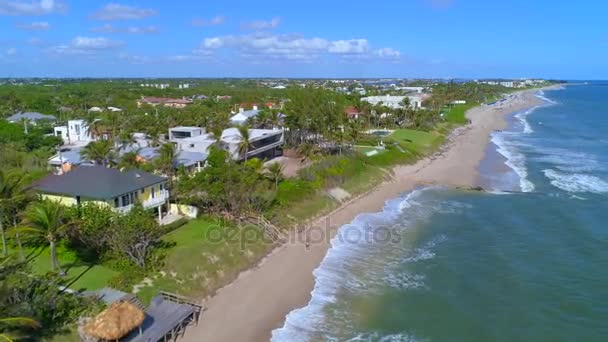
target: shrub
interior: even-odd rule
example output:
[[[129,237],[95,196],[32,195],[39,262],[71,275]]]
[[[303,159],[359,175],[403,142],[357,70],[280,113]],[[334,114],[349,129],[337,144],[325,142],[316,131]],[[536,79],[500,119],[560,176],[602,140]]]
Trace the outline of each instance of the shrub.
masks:
[[[108,282],[108,286],[114,288],[125,291],[131,291],[132,287],[140,282],[144,278],[145,274],[140,268],[134,266],[127,270],[119,273],[112,277]]]
[[[182,217],[177,220],[169,224],[161,226],[162,233],[163,235],[173,231],[179,228],[185,224],[190,220],[186,217]]]
[[[279,184],[277,192],[276,201],[279,205],[285,205],[307,197],[314,193],[315,189],[312,182],[307,181],[302,179],[289,179],[284,181]]]

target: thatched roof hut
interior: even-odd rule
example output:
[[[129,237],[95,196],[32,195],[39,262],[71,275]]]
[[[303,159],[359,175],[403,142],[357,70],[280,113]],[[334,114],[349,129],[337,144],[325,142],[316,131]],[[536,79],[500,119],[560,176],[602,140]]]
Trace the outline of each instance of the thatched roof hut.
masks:
[[[114,303],[85,325],[84,330],[88,335],[105,340],[112,341],[118,340],[142,324],[145,318],[144,312],[129,302],[122,301]]]

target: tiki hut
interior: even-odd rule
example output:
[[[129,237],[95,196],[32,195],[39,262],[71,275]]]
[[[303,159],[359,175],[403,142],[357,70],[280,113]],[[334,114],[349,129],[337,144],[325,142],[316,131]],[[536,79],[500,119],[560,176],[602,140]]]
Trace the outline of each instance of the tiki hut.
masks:
[[[145,319],[145,315],[143,311],[131,303],[122,301],[112,304],[84,326],[84,331],[87,335],[107,341],[115,341],[125,336],[130,332],[141,325]]]

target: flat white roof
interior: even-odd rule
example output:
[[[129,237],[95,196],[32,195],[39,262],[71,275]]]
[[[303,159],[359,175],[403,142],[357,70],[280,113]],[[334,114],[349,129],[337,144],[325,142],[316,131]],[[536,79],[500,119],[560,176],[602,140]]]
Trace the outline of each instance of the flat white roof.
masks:
[[[178,126],[176,127],[170,128],[170,131],[191,131],[202,130],[202,128],[193,126]]]

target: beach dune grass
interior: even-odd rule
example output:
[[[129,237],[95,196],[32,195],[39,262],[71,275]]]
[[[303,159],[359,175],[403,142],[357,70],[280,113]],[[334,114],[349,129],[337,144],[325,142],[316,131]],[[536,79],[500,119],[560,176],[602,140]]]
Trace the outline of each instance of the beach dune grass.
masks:
[[[149,275],[150,282],[137,293],[138,297],[144,302],[148,302],[162,290],[172,292],[191,297],[200,298],[211,295],[220,287],[234,279],[240,272],[245,270],[265,255],[272,248],[272,244],[264,239],[260,228],[252,226],[238,227],[213,218],[199,218],[191,221],[163,237],[163,241],[167,243],[163,268]]]

